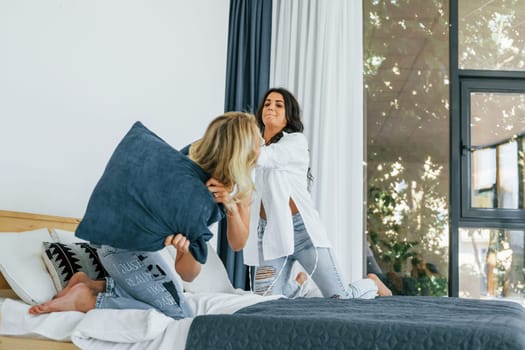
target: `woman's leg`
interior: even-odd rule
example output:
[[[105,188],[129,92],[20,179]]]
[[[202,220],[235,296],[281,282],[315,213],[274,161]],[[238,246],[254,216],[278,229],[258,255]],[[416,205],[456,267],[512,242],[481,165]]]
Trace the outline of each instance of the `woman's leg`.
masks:
[[[355,281],[346,286],[343,281],[333,251],[329,248],[317,248],[317,267],[311,277],[316,283],[324,297],[339,298],[356,298],[371,299],[377,296],[391,296],[392,293],[375,274],[368,274],[368,278]],[[297,255],[298,259],[308,272],[311,267],[313,270],[312,259],[312,251],[308,249]]]
[[[169,266],[158,252],[141,252],[118,249],[103,245],[98,251],[101,262],[111,277],[107,281],[106,293],[100,293],[97,299],[97,308],[137,308],[142,309],[155,308],[171,317],[176,318],[191,317],[193,313],[182,292],[182,286],[178,284],[173,266]]]
[[[361,283],[348,285],[344,282],[334,255],[331,248],[321,247],[314,247],[305,227],[300,214],[294,215],[294,226],[295,250],[294,255],[308,273],[312,279],[316,284],[324,297],[335,298],[355,298],[377,294],[377,287],[374,281],[369,280],[365,280]]]
[[[380,296],[392,296],[392,292],[381,280],[377,275],[373,273],[369,273],[367,276],[370,280],[374,281],[374,282],[377,286],[378,290],[377,294]]]
[[[260,260],[259,266],[254,267],[253,291],[257,294],[262,295],[270,295],[281,294],[286,295],[289,291],[287,287],[291,270],[294,260],[288,257],[283,257],[271,260],[263,260],[262,239],[264,233],[264,229],[266,225],[266,221],[261,218],[258,228],[258,245]]]
[[[57,297],[48,302],[33,306],[29,309],[29,313],[34,315],[62,311],[75,311],[86,312],[95,308],[97,297],[97,292],[92,289],[86,283],[80,282],[71,287],[59,297]]]
[[[272,295],[281,294],[286,296],[290,293],[288,281],[290,276],[291,269],[293,261],[286,257],[285,257],[272,260],[262,261],[259,266],[255,266],[255,273],[253,290],[256,294],[263,295]]]
[[[63,289],[58,292],[53,298],[58,298],[63,296],[67,294],[72,287],[80,283],[86,284],[90,288],[94,291],[98,293],[103,292],[106,286],[106,280],[92,280],[86,273],[82,272],[76,272],[71,278]]]
[[[294,232],[295,248],[294,255],[319,288],[324,297],[336,297],[349,298],[349,293],[342,280],[338,269],[332,256],[327,248],[315,248],[306,230],[304,223],[300,214],[293,215],[294,227]]]
[[[347,285],[344,283],[333,252],[330,248],[317,248],[317,267],[311,277],[320,289],[324,297],[337,298],[357,298],[370,299],[380,295],[386,296],[391,294],[390,290],[382,283],[376,275],[370,274],[368,278],[355,281]],[[309,255],[307,262],[301,263],[310,267],[311,256],[311,252],[307,252]],[[371,278],[372,275],[376,278]]]
[[[295,253],[298,260],[309,274],[311,279],[315,282],[324,297],[333,298],[348,298],[352,297],[351,294],[343,280],[336,263],[334,256],[329,248],[317,248],[312,245],[309,247],[301,250]]]

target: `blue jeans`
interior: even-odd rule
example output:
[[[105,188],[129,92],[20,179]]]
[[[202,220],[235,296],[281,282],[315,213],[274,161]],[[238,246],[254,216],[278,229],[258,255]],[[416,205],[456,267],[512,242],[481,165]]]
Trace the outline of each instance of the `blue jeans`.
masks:
[[[106,280],[106,291],[97,296],[96,308],[119,309],[149,309],[154,308],[175,319],[191,317],[193,313],[182,292],[183,288],[179,284],[175,275],[174,266],[170,266],[162,257],[159,252],[131,251],[103,245],[97,250],[100,260],[110,276]]]
[[[266,225],[266,220],[260,218],[258,229],[258,243],[259,255],[262,260],[256,268],[253,289],[255,293],[265,295],[282,294],[288,297],[294,297],[298,295],[300,289],[294,278],[290,281],[290,274],[294,263],[298,261],[309,274],[320,290],[324,297],[337,298],[374,298],[377,293],[377,287],[371,279],[363,279],[348,285],[343,282],[335,257],[331,248],[314,246],[306,230],[301,215],[298,213],[293,215],[294,235],[294,251],[291,255],[271,260],[263,260],[262,239]]]

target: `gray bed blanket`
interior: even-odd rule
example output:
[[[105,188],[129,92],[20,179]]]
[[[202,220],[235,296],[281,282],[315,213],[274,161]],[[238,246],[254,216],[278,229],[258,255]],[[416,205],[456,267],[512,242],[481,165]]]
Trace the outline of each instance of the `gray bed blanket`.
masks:
[[[383,350],[394,349],[492,349],[525,350],[525,308],[519,304],[507,301],[495,301],[437,297],[394,296],[367,300],[359,299],[341,300],[317,298],[299,299],[282,299],[260,303],[240,310],[232,315],[209,315],[196,317],[192,323],[187,341],[186,350],[208,349],[379,349]]]

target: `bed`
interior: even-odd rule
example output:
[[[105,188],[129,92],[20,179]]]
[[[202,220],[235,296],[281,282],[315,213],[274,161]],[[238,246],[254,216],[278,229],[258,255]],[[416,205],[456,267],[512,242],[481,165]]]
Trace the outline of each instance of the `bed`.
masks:
[[[269,349],[328,349],[525,349],[525,309],[519,304],[507,301],[430,297],[393,297],[368,300],[344,300],[313,298],[283,299],[277,296],[268,298],[233,289],[232,285],[216,288],[225,271],[213,270],[207,263],[196,285],[185,285],[186,294],[197,315],[193,318],[175,321],[153,310],[93,310],[85,314],[73,312],[52,313],[27,319],[27,303],[20,301],[4,277],[0,279],[0,289],[4,300],[1,307],[2,317],[21,314],[24,320],[10,330],[11,336],[0,336],[0,349],[123,349],[246,349],[250,348]],[[24,232],[44,227],[73,231],[78,223],[78,219],[0,211],[0,232]],[[48,329],[60,324],[68,326],[57,334]],[[51,336],[54,340],[27,338],[36,336]],[[0,323],[0,331],[6,330],[4,317]],[[209,262],[219,262],[215,255],[210,254]]]
[[[49,270],[42,261],[41,245],[43,241],[59,241],[63,243],[76,242],[73,232],[81,220],[73,218],[0,210],[0,350],[15,349],[52,349],[61,350],[82,348],[111,349],[185,349],[186,338],[193,319],[174,320],[154,310],[93,310],[86,314],[75,312],[60,312],[37,316],[29,316],[27,312],[30,305],[48,300],[56,293]],[[207,263],[203,267],[199,276],[191,283],[183,282],[185,293],[191,306],[197,315],[231,313],[250,305],[279,297],[263,297],[241,290],[234,289],[220,260],[214,250],[210,250]],[[165,258],[173,262],[173,256],[165,252]]]

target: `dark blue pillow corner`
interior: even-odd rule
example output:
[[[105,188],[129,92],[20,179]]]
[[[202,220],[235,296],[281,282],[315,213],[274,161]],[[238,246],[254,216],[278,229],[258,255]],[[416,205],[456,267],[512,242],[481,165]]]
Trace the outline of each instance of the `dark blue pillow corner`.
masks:
[[[117,146],[108,163],[89,200],[86,212],[75,233],[77,237],[87,240],[95,244],[109,245],[118,248],[139,251],[155,251],[163,248],[165,237],[170,234],[183,233],[190,241],[190,251],[197,261],[205,263],[207,256],[207,241],[213,236],[208,226],[222,217],[222,212],[204,184],[209,177],[200,167],[183,154],[172,147],[137,120]]]

